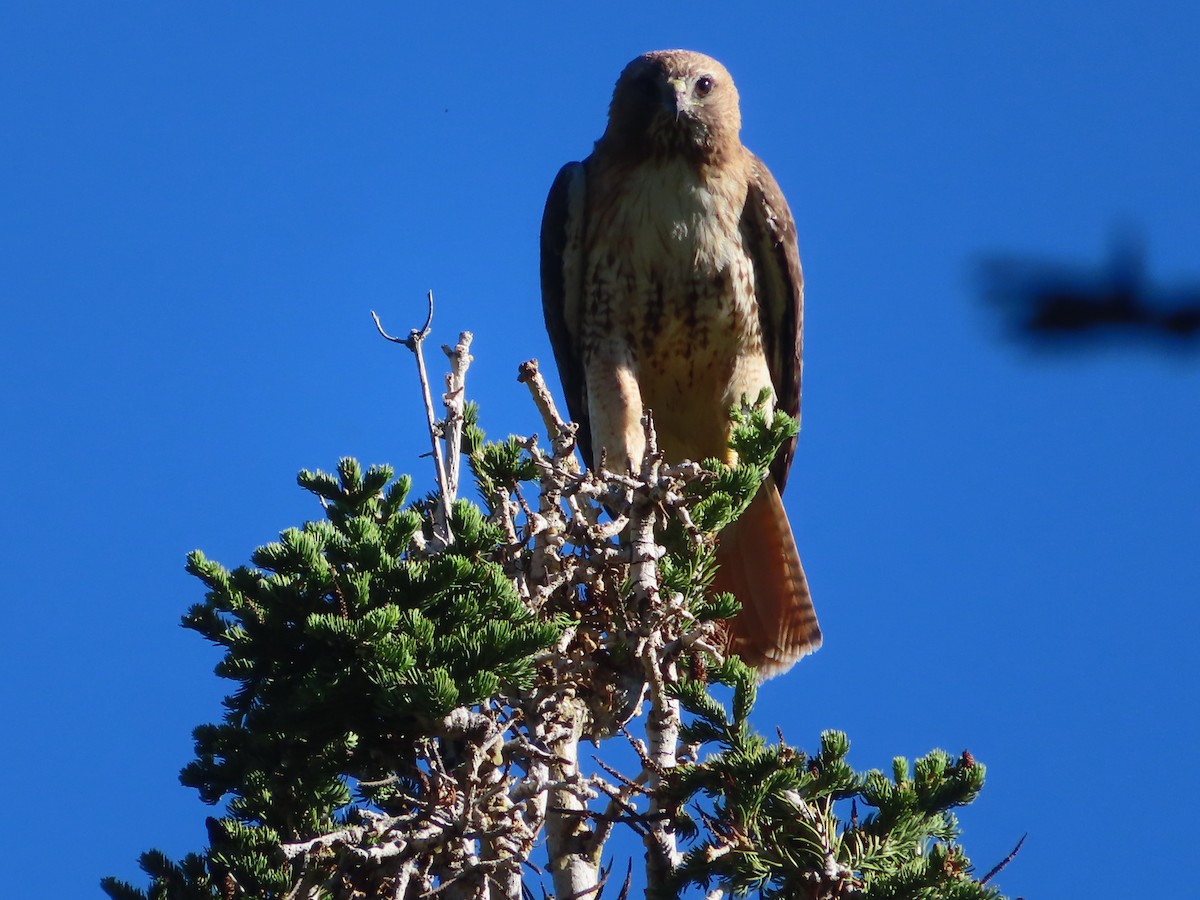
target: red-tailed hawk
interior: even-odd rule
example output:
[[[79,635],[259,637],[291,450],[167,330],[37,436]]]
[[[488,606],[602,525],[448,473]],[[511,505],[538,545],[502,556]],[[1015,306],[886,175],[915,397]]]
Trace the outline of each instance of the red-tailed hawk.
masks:
[[[570,414],[580,426],[579,443],[588,462],[596,465],[603,450],[612,469],[640,461],[644,448],[642,411],[652,410],[661,451],[671,460],[732,457],[728,447],[731,408],[769,388],[776,408],[799,415],[801,371],[802,277],[792,216],[778,186],[764,164],[741,144],[738,92],[723,65],[699,53],[671,49],[642,55],[625,67],[614,89],[607,128],[588,159],[563,166],[550,191],[542,224],[541,264],[544,311]],[[744,607],[731,626],[730,646],[764,678],[781,673],[822,642],[794,539],[780,498],[794,451],[794,439],[780,451],[762,488],[743,517],[720,535],[718,589],[733,591]]]

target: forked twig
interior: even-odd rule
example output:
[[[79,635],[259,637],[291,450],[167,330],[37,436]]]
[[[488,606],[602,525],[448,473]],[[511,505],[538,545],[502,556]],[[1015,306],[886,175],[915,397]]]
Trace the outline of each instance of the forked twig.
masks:
[[[431,289],[428,293],[428,316],[422,328],[412,330],[406,339],[388,334],[383,328],[378,315],[372,310],[371,315],[379,332],[386,340],[403,345],[413,352],[416,358],[427,418],[427,422],[435,465],[440,497],[440,501],[434,516],[435,540],[448,547],[454,540],[450,526],[451,512],[451,499],[445,464],[439,439],[439,428],[434,412],[427,374],[422,351],[422,343],[430,332],[434,309],[433,293]]]

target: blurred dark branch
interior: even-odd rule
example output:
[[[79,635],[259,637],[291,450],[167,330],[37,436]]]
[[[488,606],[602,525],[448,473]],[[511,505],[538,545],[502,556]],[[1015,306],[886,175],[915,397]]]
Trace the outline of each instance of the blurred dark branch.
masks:
[[[1176,346],[1200,347],[1200,285],[1168,289],[1153,286],[1144,276],[1142,248],[1139,242],[1126,239],[1115,243],[1108,265],[1092,269],[1023,257],[1001,256],[984,259],[978,266],[979,283],[984,299],[998,308],[1008,318],[1011,329],[1019,338],[1057,344],[1084,339],[1165,340]]]
[[[994,867],[980,880],[980,884],[986,884],[1016,858],[1028,836],[1027,832],[1019,840],[1012,851],[999,863]]]

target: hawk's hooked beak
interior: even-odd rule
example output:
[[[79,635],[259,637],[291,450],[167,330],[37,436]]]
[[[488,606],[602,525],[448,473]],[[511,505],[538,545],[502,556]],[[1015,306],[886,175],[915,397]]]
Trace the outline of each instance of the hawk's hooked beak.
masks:
[[[668,102],[668,107],[677,117],[689,109],[691,104],[688,96],[689,92],[686,80],[681,77],[667,78],[667,83],[673,91],[671,98]]]

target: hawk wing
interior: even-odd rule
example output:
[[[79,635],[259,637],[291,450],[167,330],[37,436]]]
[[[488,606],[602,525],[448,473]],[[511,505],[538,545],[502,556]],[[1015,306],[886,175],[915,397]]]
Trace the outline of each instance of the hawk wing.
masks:
[[[592,466],[591,432],[579,331],[586,264],[583,245],[586,196],[585,163],[571,162],[561,168],[551,188],[545,205],[540,237],[542,301],[544,317],[564,391],[569,416],[579,427],[576,439],[586,465]]]
[[[798,419],[800,414],[803,313],[803,280],[794,222],[786,201],[776,181],[761,160],[750,153],[750,173],[748,193],[740,224],[745,246],[753,262],[756,283],[755,287],[764,349],[777,400],[776,408]],[[779,491],[784,489],[796,443],[794,436],[780,451],[770,468]]]

